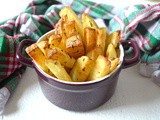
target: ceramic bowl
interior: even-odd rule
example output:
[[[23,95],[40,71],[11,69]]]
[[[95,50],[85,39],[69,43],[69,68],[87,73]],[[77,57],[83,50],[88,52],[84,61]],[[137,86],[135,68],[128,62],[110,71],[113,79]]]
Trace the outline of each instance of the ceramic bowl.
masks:
[[[22,41],[21,41],[17,49],[17,57],[18,61],[22,63],[24,65],[34,68],[37,74],[39,83],[40,83],[41,88],[44,95],[50,102],[59,107],[65,109],[73,111],[86,111],[94,109],[102,105],[108,101],[112,96],[114,94],[115,90],[118,80],[119,75],[122,69],[132,66],[139,62],[140,57],[140,53],[139,48],[136,43],[137,42],[131,41],[127,41],[121,42],[119,46],[120,52],[120,62],[116,69],[113,72],[106,76],[102,78],[93,81],[81,82],[67,82],[63,80],[60,80],[49,75],[42,71],[35,61],[28,58],[24,55],[22,51],[24,48],[24,46],[28,46],[34,43],[33,40],[26,39]],[[130,59],[125,59],[125,55],[124,50],[127,47],[132,47],[134,52],[134,57]],[[52,30],[42,36],[38,41],[40,41],[45,40],[47,35],[51,34],[55,31],[53,30]]]

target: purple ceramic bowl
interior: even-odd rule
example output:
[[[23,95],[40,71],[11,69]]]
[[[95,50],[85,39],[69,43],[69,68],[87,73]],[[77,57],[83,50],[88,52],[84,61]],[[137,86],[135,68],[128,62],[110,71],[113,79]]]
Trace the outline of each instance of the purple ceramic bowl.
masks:
[[[140,53],[139,49],[137,45],[134,41],[127,41],[123,42],[119,45],[120,53],[120,62],[116,69],[110,74],[100,79],[94,80],[95,81],[81,82],[68,82],[61,80],[60,80],[49,75],[42,71],[38,65],[32,60],[26,57],[22,54],[22,50],[24,49],[24,46],[28,46],[34,43],[33,40],[26,39],[21,42],[20,43],[17,50],[17,58],[21,63],[30,67],[32,67],[36,70],[38,77],[39,82],[43,93],[48,100],[55,105],[61,108],[74,111],[86,111],[94,109],[102,105],[110,99],[114,93],[118,79],[121,70],[128,67],[132,66],[139,62],[140,57]],[[135,54],[133,58],[129,59],[125,59],[124,50],[126,46],[132,47]],[[52,34],[54,30],[52,30],[41,37],[38,41],[46,40],[45,39],[48,34]]]

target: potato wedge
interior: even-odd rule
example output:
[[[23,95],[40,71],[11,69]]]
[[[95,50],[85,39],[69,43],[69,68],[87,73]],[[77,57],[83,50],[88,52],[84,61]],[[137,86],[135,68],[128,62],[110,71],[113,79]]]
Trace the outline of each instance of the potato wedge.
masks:
[[[71,37],[78,34],[78,33],[75,27],[75,21],[70,21],[64,24],[64,28],[66,35],[67,38]]]
[[[107,49],[106,52],[106,58],[110,60],[117,58],[117,54],[115,49],[112,43],[110,44],[109,44]]]
[[[115,70],[117,66],[119,63],[119,58],[115,58],[115,59],[110,61],[111,63],[110,69],[110,73]]]
[[[87,28],[87,27],[91,28],[98,29],[98,25],[96,23],[88,14],[84,13],[82,15],[82,19],[83,29]]]
[[[78,32],[82,38],[83,40],[84,36],[83,33],[83,29],[82,22],[81,21],[73,10],[68,6],[67,6],[62,9],[61,10],[59,13],[59,14],[62,19],[65,15],[66,17],[67,15],[68,21],[73,21],[74,20],[76,24],[76,28]]]
[[[65,69],[58,60],[45,60],[45,64],[52,73],[59,79],[67,81],[72,81],[70,76],[69,75],[66,71]]]
[[[118,59],[120,56],[120,49],[118,48],[115,49],[116,51]]]
[[[42,51],[41,50],[38,46],[37,43],[35,43],[25,49],[26,53],[36,62],[43,71],[47,72],[48,70],[48,69],[45,64],[45,60],[46,58]]]
[[[87,56],[91,59],[95,61],[97,60],[95,59],[97,59],[99,55],[103,55],[103,52],[101,47],[97,47],[87,53]]]
[[[62,37],[62,38],[59,45],[58,44],[58,48],[60,48],[62,50],[66,50],[66,39],[67,39],[65,34],[63,32]]]
[[[95,48],[96,44],[96,33],[95,29],[89,28],[85,28],[84,31],[84,43],[83,41],[84,44],[86,53],[87,53],[91,50]]]
[[[67,51],[69,55],[75,58],[77,58],[85,54],[83,43],[80,35],[79,34],[74,36],[73,36],[67,39],[66,42],[66,53]]]
[[[97,29],[96,36],[96,45],[97,47],[101,47],[103,52],[103,56],[105,53],[105,46],[106,42],[105,44],[106,40],[106,28],[105,27]]]
[[[120,30],[119,30],[117,31],[116,31],[111,34],[109,34],[106,40],[106,46],[108,46],[111,42],[115,48],[117,47],[120,39]]]
[[[47,55],[48,59],[56,60],[60,60],[58,61],[64,66],[68,68],[72,68],[76,60],[72,57],[69,56],[65,51],[58,48],[59,47],[54,47],[53,49],[49,49]]]
[[[62,38],[60,35],[53,33],[55,34],[53,34],[49,36],[48,37],[49,44],[50,48],[53,48],[59,46],[60,42]]]
[[[48,45],[49,47],[48,41],[41,41],[37,43],[37,45],[43,53],[46,57],[47,51],[49,49]]]
[[[63,26],[64,22],[62,18],[60,18],[55,27],[55,33],[56,35],[60,35],[62,38],[63,30]]]
[[[89,75],[88,80],[93,80],[101,78],[107,75],[108,73],[109,75],[110,69],[110,61],[105,58],[105,57],[101,55],[97,58],[94,68],[93,67]]]
[[[90,58],[86,56],[81,56],[83,57],[78,58],[74,66],[73,67],[73,68],[70,73],[70,75],[73,81],[76,82],[82,82],[86,81],[91,70],[94,66],[94,61],[90,59]]]

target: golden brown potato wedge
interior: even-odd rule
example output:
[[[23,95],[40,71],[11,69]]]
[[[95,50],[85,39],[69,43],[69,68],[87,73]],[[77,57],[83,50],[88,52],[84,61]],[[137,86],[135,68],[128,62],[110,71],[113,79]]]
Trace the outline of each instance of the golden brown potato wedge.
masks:
[[[118,59],[120,56],[120,49],[118,48],[115,49],[116,51]]]
[[[93,67],[89,75],[88,80],[93,80],[101,78],[107,75],[110,71],[110,61],[105,58],[105,57],[101,55],[97,58],[94,68]]]
[[[33,44],[25,49],[25,50],[30,57],[36,62],[43,71],[47,72],[48,70],[48,69],[45,64],[45,62],[44,62],[46,58],[42,51],[41,50],[38,46],[37,43],[35,43]]]
[[[88,28],[88,27],[91,28],[98,29],[98,25],[96,23],[88,14],[84,13],[82,15],[82,19],[83,29]]]
[[[74,36],[73,36],[67,39],[66,42],[66,53],[67,51],[69,55],[75,58],[77,58],[85,54],[84,48],[81,36],[79,34]]]
[[[66,50],[66,38],[67,40],[66,35],[63,31],[62,36],[62,38],[58,47],[62,50]]]
[[[107,50],[106,51],[106,58],[110,60],[112,60],[116,58],[117,58],[117,54],[115,49],[112,43],[111,42],[108,46]]]
[[[108,46],[111,42],[115,48],[117,47],[120,39],[120,30],[114,32],[113,33],[108,35],[106,41],[106,46]]]
[[[95,48],[96,44],[96,33],[95,29],[89,28],[85,28],[84,31],[84,41],[83,41],[85,48],[86,53],[87,53],[91,50]]]
[[[97,47],[101,47],[103,52],[103,56],[105,53],[105,46],[106,42],[105,44],[106,40],[106,28],[105,27],[97,29],[96,36],[96,45]]]
[[[46,56],[47,52],[48,48],[49,49],[48,45],[49,47],[48,41],[41,41],[37,43],[38,46],[45,56]]]
[[[91,59],[95,61],[97,60],[95,59],[97,59],[99,55],[103,55],[103,52],[101,47],[97,47],[87,53],[87,56]]]
[[[62,17],[67,16],[68,21],[73,21],[74,20],[76,24],[76,28],[78,32],[82,38],[83,40],[84,36],[83,33],[83,29],[82,22],[81,21],[73,10],[68,6],[67,6],[62,9],[61,10],[59,14],[60,16],[60,17],[64,18]]]
[[[62,38],[63,30],[63,26],[64,22],[62,18],[60,18],[60,19],[57,23],[55,27],[55,33],[56,35],[60,35]]]
[[[119,63],[119,58],[114,58],[116,59],[109,61],[111,62],[110,71],[110,72],[114,71]]]
[[[68,68],[72,68],[76,60],[72,57],[69,56],[65,51],[60,49],[57,47],[56,47],[52,49],[49,49],[47,55],[48,59],[56,60],[60,60],[58,61],[64,66]]]
[[[53,48],[59,46],[60,42],[62,38],[60,35],[53,33],[55,34],[53,34],[49,36],[48,35],[49,44],[50,48]]]
[[[58,60],[45,60],[45,64],[52,73],[59,79],[67,81],[72,81],[70,76],[69,75],[66,71],[65,69]]]
[[[64,24],[64,28],[66,35],[67,38],[71,37],[78,34],[78,33],[75,27],[75,21],[70,21]]]
[[[83,57],[78,58],[70,73],[70,75],[71,77],[74,82],[82,82],[86,81],[91,70],[94,66],[94,61],[90,59],[90,58],[86,56],[81,56]]]

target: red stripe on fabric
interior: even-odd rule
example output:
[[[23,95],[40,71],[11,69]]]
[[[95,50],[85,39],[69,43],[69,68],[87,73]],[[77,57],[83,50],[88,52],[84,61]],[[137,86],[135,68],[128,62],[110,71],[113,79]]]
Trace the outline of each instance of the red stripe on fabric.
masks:
[[[1,29],[6,29],[12,31],[13,29],[7,26],[0,26]]]
[[[126,33],[122,32],[120,37],[120,41],[124,41],[123,40],[125,36],[125,34]]]
[[[150,42],[146,37],[144,37],[147,44],[148,44],[151,49],[153,48],[153,47]]]
[[[135,30],[134,33],[139,39],[141,43],[142,46],[143,43],[143,39],[137,30]]]
[[[49,15],[47,15],[48,17],[52,22],[50,23],[54,29],[54,21],[53,21],[51,16]]]
[[[35,14],[39,13],[38,12],[38,7],[36,7],[35,10]]]
[[[16,41],[13,37],[13,41],[14,53],[13,62],[12,66],[13,64],[12,70],[13,72],[16,68],[16,60],[15,62],[16,58]]]
[[[55,17],[59,17],[59,16],[56,10],[54,8],[51,12],[51,14]]]
[[[10,44],[8,39],[5,35],[5,39],[7,46],[6,44],[7,48],[8,54],[7,52],[8,56],[5,58],[7,58],[6,63],[7,68],[6,66],[6,72],[5,76],[7,77],[10,70],[9,69],[9,63],[10,51]]]
[[[21,14],[20,14],[17,21],[15,26],[16,28],[15,32],[16,30],[16,35],[18,32],[18,28],[19,30],[20,24]]]
[[[158,27],[159,23],[157,23],[158,21],[155,23],[156,25],[152,31],[150,31],[150,34],[152,34],[154,30],[155,31],[155,29]],[[157,23],[157,24],[156,23]]]
[[[141,43],[141,49],[142,47],[145,51],[149,51],[145,48],[144,40],[143,42],[144,39],[139,32],[135,30],[134,32],[135,34],[139,39]]]
[[[8,22],[8,24],[11,24],[9,25],[14,26],[14,23]]]
[[[8,57],[8,53],[0,53],[0,55],[4,57]]]
[[[143,21],[156,13],[160,12],[160,10],[156,11],[155,11],[151,13],[147,16],[144,18],[137,21],[136,23],[140,23],[138,22]],[[132,26],[128,28],[127,32],[132,31],[135,26],[135,24],[133,25]],[[153,19],[156,19],[158,17],[160,16],[158,16]]]
[[[143,14],[147,13],[149,11],[153,8],[159,6],[160,8],[160,4],[156,5],[158,4],[154,5],[151,6],[151,7],[144,11],[140,13],[136,16],[136,18],[142,15]],[[132,22],[131,20],[131,22],[127,24],[127,26],[132,23],[135,19],[134,18]]]
[[[48,21],[47,20],[42,17],[44,16],[39,16],[39,20],[38,21],[40,24],[50,28],[52,28],[48,23],[47,25]]]
[[[23,23],[24,25],[27,21],[28,14],[25,14],[24,18],[23,19]]]
[[[84,10],[83,8],[82,13],[85,13],[85,11],[87,7],[84,7]]]
[[[53,10],[49,13],[54,17],[55,17],[54,12],[53,14],[54,11]],[[52,13],[52,11],[53,11],[53,12]]]

